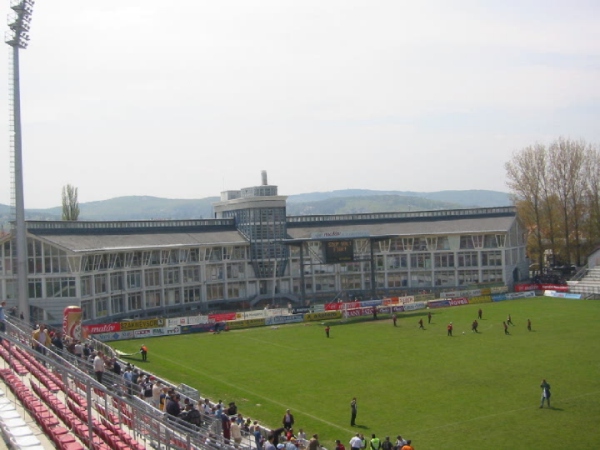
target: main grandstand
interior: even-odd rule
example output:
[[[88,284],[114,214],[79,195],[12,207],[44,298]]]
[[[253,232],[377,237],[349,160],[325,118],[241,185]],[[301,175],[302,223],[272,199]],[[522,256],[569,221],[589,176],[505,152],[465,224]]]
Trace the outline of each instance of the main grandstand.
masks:
[[[85,325],[133,319],[187,316],[211,312],[261,309],[267,306],[305,307],[334,300],[361,300],[454,290],[501,284],[509,289],[517,282],[527,278],[529,262],[526,256],[526,232],[513,206],[504,207],[362,214],[286,216],[286,196],[278,195],[277,186],[269,185],[263,171],[261,185],[221,193],[221,200],[214,204],[214,219],[85,222],[27,221],[29,306],[31,321],[60,324],[65,307],[78,305],[83,311]],[[18,307],[14,236],[8,234],[0,243],[0,298],[7,300],[7,309]]]

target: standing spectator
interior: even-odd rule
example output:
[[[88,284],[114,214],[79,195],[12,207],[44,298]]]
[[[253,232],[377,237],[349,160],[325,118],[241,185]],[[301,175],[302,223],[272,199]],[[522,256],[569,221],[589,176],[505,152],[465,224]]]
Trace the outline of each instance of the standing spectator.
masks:
[[[359,435],[359,433],[357,433],[354,437],[353,436],[349,442],[351,449],[352,450],[361,450],[362,446],[362,441]]]
[[[180,401],[180,395],[178,394],[172,394],[167,401],[166,410],[167,414],[168,414],[173,417],[178,417],[181,412],[181,407],[179,403]]]
[[[269,434],[266,441],[264,443],[264,450],[276,450],[276,448],[274,444],[273,445],[274,436],[270,434]]]
[[[287,409],[286,412],[283,417],[282,422],[284,429],[288,429],[293,428],[294,422],[294,416],[291,414],[290,409]]]
[[[411,444],[411,439],[407,440],[405,445],[400,449],[402,450],[414,450],[414,448]]]
[[[46,347],[51,344],[51,340],[45,325],[41,324],[38,329],[33,332],[34,341],[35,349],[39,352],[44,355],[46,354]]]
[[[83,346],[82,351],[82,355],[86,360],[90,358],[91,354],[91,350],[89,344],[87,343]],[[81,343],[80,344],[81,346]]]
[[[300,428],[297,435],[298,444],[300,448],[306,448],[307,444],[307,438],[306,434],[302,428]]]
[[[262,450],[263,444],[263,438],[261,430],[256,421],[255,420],[254,425],[253,436],[254,436],[256,447],[257,450]]]
[[[366,437],[361,432],[360,436],[362,443],[362,448],[365,449],[366,449],[367,445]]]
[[[225,442],[227,445],[230,441],[231,437],[231,422],[227,414],[222,414],[221,417],[222,427],[222,431]]]
[[[551,398],[550,386],[544,378],[540,386],[542,388],[542,392],[540,408],[543,408],[544,402],[545,401],[547,401],[548,406],[550,409],[550,396]]]
[[[375,433],[373,433],[369,445],[370,450],[380,450],[381,448],[381,444],[380,439],[376,437]]]
[[[356,397],[353,397],[350,404],[351,410],[351,426],[355,426],[355,422],[357,414],[357,402]]]
[[[161,394],[163,391],[162,385],[161,385],[160,381],[159,381],[155,379],[153,384],[152,387],[152,395],[151,404],[156,408],[160,408],[160,400]]]
[[[505,335],[509,335],[508,326],[506,322],[503,322],[504,331]]]
[[[127,395],[131,396],[132,394],[132,375],[131,366],[127,365],[123,375],[124,382],[127,390]]]
[[[0,301],[0,331],[1,333],[5,333],[6,329],[6,318],[5,311],[6,301],[2,301],[1,303]],[[0,342],[2,342],[2,338],[0,335]]]
[[[120,376],[121,374],[121,366],[117,359],[116,358],[112,358],[111,361],[112,366],[112,370],[115,375]]]
[[[390,436],[386,436],[385,440],[382,442],[381,446],[382,450],[393,450],[393,445],[390,440]]]
[[[401,435],[398,435],[397,438],[396,443],[395,445],[397,450],[403,449],[401,448],[408,443],[407,442],[407,441],[403,439]]]
[[[83,357],[83,348],[84,348],[82,344],[79,340],[77,340],[74,342],[73,353],[76,357],[81,358]]]
[[[103,357],[103,353],[99,350],[93,360],[93,369],[95,373],[97,381],[102,384],[103,375],[105,367],[105,363]]]
[[[61,334],[60,332],[56,332],[52,341],[52,345],[54,346],[56,354],[62,357],[64,346]]]
[[[308,446],[308,450],[320,450],[321,447],[318,439],[318,435],[316,434],[314,434],[310,440]]]
[[[448,336],[452,337],[453,327],[453,326],[452,322],[450,322],[447,327],[447,336]]]
[[[232,421],[231,424],[230,428],[231,432],[231,437],[233,440],[235,448],[236,447],[238,447],[241,443],[242,439],[241,428],[237,421]]]

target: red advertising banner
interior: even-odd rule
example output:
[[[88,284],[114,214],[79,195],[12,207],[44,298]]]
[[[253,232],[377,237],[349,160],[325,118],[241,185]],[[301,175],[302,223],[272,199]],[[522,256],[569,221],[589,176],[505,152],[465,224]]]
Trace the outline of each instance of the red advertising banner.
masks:
[[[539,290],[540,291],[551,290],[559,292],[569,292],[569,285],[538,284],[516,284],[514,287],[515,292],[523,292]]]
[[[384,305],[385,306],[398,304],[399,300],[399,298],[397,297],[393,297],[391,298],[387,298],[383,299],[382,305]]]
[[[231,313],[211,314],[208,316],[209,320],[210,323],[214,323],[219,322],[236,320],[236,314],[237,313],[233,312]]]
[[[324,305],[326,311],[331,311],[347,309],[351,309],[360,307],[360,302],[334,302],[332,303],[328,303]]]
[[[117,322],[113,323],[102,324],[88,325],[84,325],[83,328],[88,334],[88,335],[95,334],[107,333],[118,332],[121,330],[120,323]]]

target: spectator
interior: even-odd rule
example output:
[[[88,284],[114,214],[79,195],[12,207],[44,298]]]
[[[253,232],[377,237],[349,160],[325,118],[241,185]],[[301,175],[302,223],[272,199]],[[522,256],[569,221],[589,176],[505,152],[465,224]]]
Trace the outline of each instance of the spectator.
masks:
[[[170,396],[167,402],[166,409],[167,414],[171,416],[176,417],[181,413],[181,408],[179,403],[180,401],[180,395],[178,394],[172,394],[174,395]]]
[[[103,353],[99,350],[93,360],[93,369],[95,373],[97,381],[102,384],[103,375],[105,368],[105,362],[103,357]]]

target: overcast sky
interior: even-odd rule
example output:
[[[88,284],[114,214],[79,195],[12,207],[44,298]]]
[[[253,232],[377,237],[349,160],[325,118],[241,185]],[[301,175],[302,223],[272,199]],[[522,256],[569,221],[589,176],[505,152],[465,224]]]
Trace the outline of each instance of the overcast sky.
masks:
[[[258,0],[161,0],[37,0],[34,11],[29,49],[20,52],[24,168],[26,209],[60,206],[62,186],[70,184],[78,187],[80,203],[131,195],[147,195],[169,198],[205,198],[226,191],[260,184],[263,169],[282,195],[353,188],[426,192],[442,190],[488,189],[507,192],[504,165],[515,151],[536,142],[547,143],[560,136],[600,143],[600,1],[546,1]],[[11,203],[7,111],[0,127],[0,203]],[[0,72],[0,105],[8,103],[7,57]],[[7,17],[9,0],[0,0],[0,17]]]

